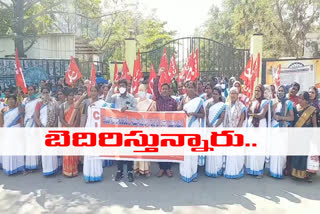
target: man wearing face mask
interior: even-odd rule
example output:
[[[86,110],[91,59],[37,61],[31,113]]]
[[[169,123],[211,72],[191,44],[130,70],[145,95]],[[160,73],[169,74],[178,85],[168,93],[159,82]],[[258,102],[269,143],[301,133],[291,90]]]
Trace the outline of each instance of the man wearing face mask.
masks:
[[[166,83],[162,84],[161,89],[161,93],[160,95],[159,88],[159,83],[161,74],[166,70],[162,67],[161,67],[158,72],[157,76],[154,80],[153,90],[156,100],[156,107],[157,111],[177,111],[177,104],[176,100],[172,98],[169,94],[170,86]],[[168,177],[172,177],[173,175],[171,169],[171,163],[169,162],[162,162],[160,163],[159,164],[160,170],[158,176],[158,177],[162,177],[164,175],[165,171]]]
[[[126,112],[124,111],[129,110],[135,111],[137,110],[136,105],[137,107],[136,101],[133,95],[128,93],[127,90],[128,84],[126,79],[122,79],[118,82],[119,86],[119,94],[114,94],[114,90],[116,86],[114,82],[112,86],[112,87],[109,91],[107,97],[106,102],[113,104],[114,104],[115,108],[120,110],[122,112]],[[133,172],[133,161],[117,161],[117,165],[118,169],[115,179],[115,181],[120,181],[123,176],[123,164],[127,164],[128,181],[132,183],[134,179]]]

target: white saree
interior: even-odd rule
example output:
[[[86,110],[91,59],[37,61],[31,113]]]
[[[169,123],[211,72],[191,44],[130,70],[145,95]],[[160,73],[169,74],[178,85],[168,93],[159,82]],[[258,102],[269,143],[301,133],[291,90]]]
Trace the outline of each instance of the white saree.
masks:
[[[24,156],[3,156],[2,159],[2,164],[3,172],[8,175],[16,174],[17,173],[21,171],[24,171]],[[4,127],[8,128],[12,127],[13,128],[21,127],[19,121],[23,115],[19,113],[18,107],[17,107],[13,109],[10,109],[4,113]]]
[[[223,156],[219,156],[207,155],[206,158],[205,170],[205,174],[210,177],[218,177],[218,176],[223,174]],[[226,106],[223,102],[218,102],[210,107],[209,112],[208,118],[210,123],[213,128],[220,118],[222,114],[225,110]],[[223,123],[222,122],[218,128],[223,127]]]
[[[42,163],[43,175],[45,176],[49,176],[54,174],[57,173],[58,169],[58,157],[56,156],[42,156]],[[47,125],[48,117],[48,105],[44,104],[41,106],[40,113],[40,122],[45,126]]]
[[[97,182],[102,180],[103,170],[103,160],[99,159],[94,159],[94,157],[90,156],[84,156],[83,172],[85,181],[88,182]],[[91,117],[92,113],[92,107],[96,107],[100,108],[104,106],[105,104],[106,103],[102,100],[99,100],[94,103],[88,106],[87,113],[87,122],[85,127],[91,127],[91,125],[89,117]]]
[[[180,164],[180,173],[182,177],[182,179],[186,182],[190,182],[197,178],[197,176],[198,156],[185,156],[184,158],[184,162]],[[204,100],[199,97],[197,97],[184,104],[183,110],[184,110],[188,113],[194,113],[194,112],[198,113],[203,105],[203,101]],[[193,116],[189,116],[187,119],[188,128],[194,127],[195,128],[200,128],[201,126],[201,120]]]
[[[242,156],[224,156],[224,163],[225,167],[224,172],[224,177],[232,179],[240,178],[244,176],[244,168],[245,156],[240,155]],[[231,127],[235,128],[238,126],[241,116],[242,113],[246,111],[246,108],[243,103],[238,100],[237,100],[235,104],[233,105],[228,105],[226,109],[224,124],[224,127]]]
[[[252,175],[257,175],[255,176],[261,175],[265,174],[264,173],[265,156],[255,156],[250,155],[246,156],[246,164],[245,162],[246,169],[246,173]],[[267,127],[267,122],[266,118],[264,118],[259,121],[259,127]],[[261,105],[259,111],[260,112],[261,112],[265,106],[269,104],[269,101],[267,100],[263,100],[261,101]],[[252,122],[253,118],[251,116],[248,121],[248,127],[253,127],[253,123]],[[254,112],[255,106],[252,106],[252,112]]]
[[[36,99],[30,100],[29,98],[25,98],[23,102],[23,104],[25,107],[25,114],[24,123],[25,127],[34,127],[35,125],[34,120],[34,116],[36,105],[40,100],[41,99]],[[25,168],[29,170],[32,170],[37,169],[40,167],[39,164],[39,156],[26,156],[25,159]],[[32,140],[32,138],[28,138],[25,140]],[[29,143],[25,144],[28,145],[28,144]]]

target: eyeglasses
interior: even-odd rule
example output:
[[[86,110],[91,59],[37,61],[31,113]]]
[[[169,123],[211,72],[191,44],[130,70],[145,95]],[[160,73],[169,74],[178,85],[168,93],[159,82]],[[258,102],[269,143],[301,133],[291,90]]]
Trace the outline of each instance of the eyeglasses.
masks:
[[[42,94],[49,94],[49,92],[42,92]]]

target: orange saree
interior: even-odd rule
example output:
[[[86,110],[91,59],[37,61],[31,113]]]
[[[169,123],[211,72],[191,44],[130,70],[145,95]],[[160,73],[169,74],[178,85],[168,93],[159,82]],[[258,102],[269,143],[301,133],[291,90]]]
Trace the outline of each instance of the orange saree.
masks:
[[[63,174],[68,177],[74,177],[78,175],[78,169],[79,157],[77,156],[63,156]],[[75,104],[74,104],[68,108],[67,109],[65,104],[63,104],[64,106],[64,116],[65,120],[68,124],[73,125],[75,122],[78,112],[79,112],[78,109],[75,109]]]

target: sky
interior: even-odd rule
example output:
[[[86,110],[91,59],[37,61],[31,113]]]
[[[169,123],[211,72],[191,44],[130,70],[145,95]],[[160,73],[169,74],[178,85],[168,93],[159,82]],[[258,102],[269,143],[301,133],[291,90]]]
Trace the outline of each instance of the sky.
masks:
[[[149,14],[150,14],[153,8],[157,10],[156,14],[158,18],[169,23],[167,25],[168,30],[177,30],[177,37],[192,36],[196,28],[201,26],[207,19],[209,10],[213,4],[214,4],[220,7],[222,0],[137,0],[141,8]]]

